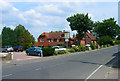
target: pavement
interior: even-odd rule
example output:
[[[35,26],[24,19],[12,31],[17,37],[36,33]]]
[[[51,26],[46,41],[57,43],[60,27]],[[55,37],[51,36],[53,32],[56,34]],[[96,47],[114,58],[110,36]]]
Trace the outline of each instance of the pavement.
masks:
[[[120,63],[118,59],[119,54],[118,51],[118,46],[113,46],[115,47],[104,48],[106,49],[100,49],[92,51],[83,52],[71,54],[59,55],[60,56],[45,57],[37,59],[28,60],[20,61],[14,61],[7,63],[3,63],[2,75],[3,81],[6,79],[85,79],[83,80],[88,81],[91,79],[104,79],[101,81],[105,80],[114,79],[114,81],[118,79],[119,65],[118,63]]]

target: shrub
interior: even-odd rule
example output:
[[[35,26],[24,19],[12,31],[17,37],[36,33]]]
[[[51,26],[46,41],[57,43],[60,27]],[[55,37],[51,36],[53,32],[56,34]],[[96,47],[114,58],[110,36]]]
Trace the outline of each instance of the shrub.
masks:
[[[58,55],[58,51],[56,51],[55,50],[54,55]]]
[[[84,46],[80,46],[81,51],[86,51],[86,47]]]
[[[63,50],[66,52],[64,53],[69,53],[69,51],[67,50]]]
[[[78,46],[74,46],[73,48],[75,51],[76,52],[80,52],[80,48]]]
[[[62,43],[64,44],[57,44],[57,46],[63,46],[61,47],[66,48],[66,44]]]
[[[46,47],[48,48],[42,48],[43,54],[43,56],[50,56],[54,54],[55,53],[55,49],[54,48],[50,48]]]
[[[107,44],[107,47],[110,47],[110,44]]]
[[[106,45],[103,45],[103,48],[106,48]]]
[[[95,48],[95,44],[93,42],[90,46],[92,49],[93,51]]]
[[[65,54],[65,51],[63,50],[59,51],[58,50],[58,54]]]
[[[74,49],[70,49],[69,51],[70,53],[74,53],[76,51]]]
[[[103,48],[103,45],[101,45],[100,48]]]

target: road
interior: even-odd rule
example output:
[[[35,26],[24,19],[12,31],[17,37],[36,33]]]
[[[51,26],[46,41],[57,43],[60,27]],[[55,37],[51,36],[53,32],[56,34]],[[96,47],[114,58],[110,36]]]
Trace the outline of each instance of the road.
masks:
[[[111,66],[112,68],[112,65],[115,61],[116,60],[112,61],[112,59],[116,58],[116,54],[118,53],[118,46],[114,46],[109,48],[101,49],[89,52],[75,54],[71,54],[60,56],[55,56],[55,58],[53,59],[41,61],[34,62],[33,63],[31,59],[31,63],[22,64],[14,65],[9,65],[9,67],[3,66],[2,73],[2,78],[5,79],[86,79],[86,81],[89,79],[103,79],[107,78],[107,70],[108,72]],[[116,80],[119,77],[115,77]],[[50,58],[52,57],[47,57]]]

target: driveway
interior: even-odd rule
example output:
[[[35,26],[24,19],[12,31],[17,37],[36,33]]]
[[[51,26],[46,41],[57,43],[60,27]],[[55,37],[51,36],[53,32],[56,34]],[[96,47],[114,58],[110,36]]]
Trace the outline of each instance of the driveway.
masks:
[[[36,56],[27,56],[25,52],[13,52],[13,60],[15,61],[19,61],[32,59],[37,59],[42,57]]]

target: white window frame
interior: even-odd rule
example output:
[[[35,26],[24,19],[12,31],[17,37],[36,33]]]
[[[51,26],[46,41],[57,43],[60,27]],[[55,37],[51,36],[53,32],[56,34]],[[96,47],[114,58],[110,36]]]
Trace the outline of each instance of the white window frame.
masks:
[[[41,39],[40,42],[44,42],[44,39]]]
[[[57,42],[61,42],[61,40],[59,39],[57,39]]]
[[[52,39],[52,42],[55,42],[55,39]]]

